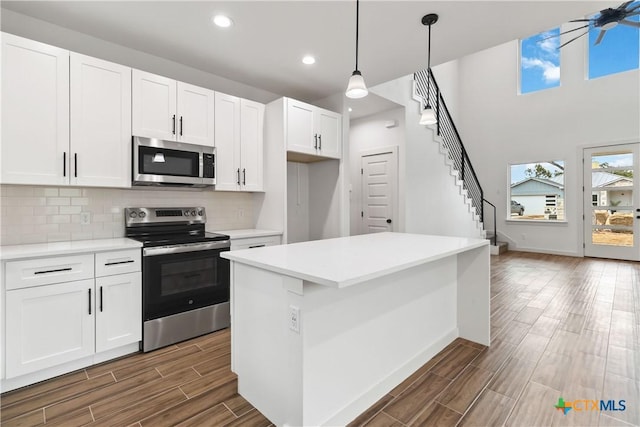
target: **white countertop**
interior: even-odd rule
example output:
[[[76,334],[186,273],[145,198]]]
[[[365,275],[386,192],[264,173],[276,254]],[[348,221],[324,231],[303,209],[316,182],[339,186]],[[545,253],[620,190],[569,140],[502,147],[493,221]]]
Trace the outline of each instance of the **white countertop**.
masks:
[[[79,254],[117,250],[133,249],[142,247],[142,243],[128,238],[115,238],[111,239],[101,239],[58,242],[6,246],[0,246],[0,260],[4,261],[49,256],[53,256]]]
[[[241,263],[320,284],[338,288],[346,287],[415,266],[433,261],[487,245],[489,240],[479,239],[387,232],[306,242],[222,253],[222,257]]]
[[[237,229],[235,230],[212,230],[211,232],[229,235],[231,239],[251,238],[256,237],[265,237],[270,236],[281,235],[284,233],[281,231],[258,229]]]

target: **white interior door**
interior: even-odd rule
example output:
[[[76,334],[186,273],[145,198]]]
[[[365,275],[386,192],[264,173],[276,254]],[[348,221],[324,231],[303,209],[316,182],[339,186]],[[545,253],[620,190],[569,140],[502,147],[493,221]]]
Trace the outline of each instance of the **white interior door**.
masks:
[[[392,231],[396,230],[394,222],[397,218],[397,152],[393,149],[370,154],[363,153],[361,160],[362,200],[362,209],[361,213],[362,223],[361,232],[366,233]]]
[[[584,256],[630,260],[640,260],[640,245],[638,241],[640,228],[640,202],[635,190],[639,187],[638,171],[640,148],[640,143],[628,144],[584,149],[584,223],[585,241]]]

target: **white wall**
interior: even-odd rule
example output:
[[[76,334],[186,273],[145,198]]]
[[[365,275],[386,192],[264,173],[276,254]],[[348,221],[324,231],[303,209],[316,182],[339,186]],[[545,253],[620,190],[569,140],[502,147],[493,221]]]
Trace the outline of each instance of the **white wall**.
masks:
[[[216,192],[208,190],[178,190],[124,189],[61,187],[13,185],[1,185],[0,244],[6,245],[120,237],[124,236],[124,208],[137,206],[146,207],[164,207],[205,206],[207,219],[206,229],[210,231],[218,230],[254,228],[252,195],[248,193]],[[91,223],[85,226],[80,223],[80,212],[90,212]]]
[[[181,81],[264,103],[269,102],[279,97],[279,95],[200,70],[172,61],[119,45],[18,13],[5,9],[1,9],[1,23],[2,31],[56,46],[73,51],[175,79]],[[150,22],[140,25],[154,25],[150,16]]]
[[[592,80],[585,80],[585,45],[575,42],[561,50],[561,87],[524,95],[517,95],[518,69],[518,42],[514,41],[461,59],[458,64],[459,116],[454,118],[485,193],[485,197],[498,207],[498,230],[510,240],[514,249],[582,256],[582,147],[606,145],[618,142],[640,142],[640,73],[636,70]],[[508,211],[509,164],[542,161],[547,160],[564,160],[566,165],[565,177],[567,222],[563,224],[524,223],[507,221]]]
[[[360,213],[362,209],[362,190],[360,169],[362,152],[373,149],[394,146],[398,147],[398,168],[399,174],[398,181],[398,206],[400,218],[397,218],[397,231],[403,232],[405,228],[404,219],[405,214],[404,209],[405,202],[404,198],[405,176],[402,172],[405,167],[405,109],[402,107],[350,121],[349,142],[350,146],[349,153],[350,207],[350,235],[360,234],[362,219]],[[385,125],[394,120],[397,126],[388,128]]]
[[[404,182],[405,213],[404,218],[406,232],[413,233],[467,237],[480,237],[481,233],[452,175],[443,155],[439,152],[440,146],[435,140],[433,130],[419,124],[420,106],[412,97],[413,89],[413,75],[409,75],[371,88],[371,92],[405,106],[405,149]]]

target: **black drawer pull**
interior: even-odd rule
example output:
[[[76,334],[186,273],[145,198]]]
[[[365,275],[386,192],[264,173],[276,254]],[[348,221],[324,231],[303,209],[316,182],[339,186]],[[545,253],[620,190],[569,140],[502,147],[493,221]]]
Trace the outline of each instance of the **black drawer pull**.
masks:
[[[88,295],[89,309],[88,314],[91,315],[92,313],[92,304],[91,289],[88,289]]]
[[[257,245],[249,246],[249,248],[257,248],[264,247],[267,245],[265,244],[259,244],[261,245]]]
[[[100,290],[100,312],[103,312],[103,288],[101,285]]]
[[[126,261],[122,261],[108,262],[103,265],[108,266],[123,264],[132,263],[136,261],[134,260],[124,260]]]
[[[39,271],[34,272],[34,274],[46,274],[51,273],[68,271],[72,271],[72,268],[70,267],[66,268],[64,268],[51,270]]]

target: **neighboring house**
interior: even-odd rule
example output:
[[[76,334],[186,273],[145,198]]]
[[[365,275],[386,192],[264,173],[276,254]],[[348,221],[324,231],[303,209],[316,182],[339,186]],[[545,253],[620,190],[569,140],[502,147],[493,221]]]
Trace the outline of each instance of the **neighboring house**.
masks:
[[[622,187],[630,187],[634,185],[632,179],[619,175],[602,171],[594,171],[592,174],[592,186],[593,190],[592,197],[592,206],[631,206],[633,202],[632,197],[632,192],[631,188],[626,188],[618,190],[611,188]],[[596,190],[600,188],[603,190]]]
[[[564,203],[564,192],[563,175],[549,179],[531,177],[522,180],[511,185],[511,199],[523,205],[527,216],[536,215],[543,215],[546,213],[557,213],[559,219],[563,219]]]

